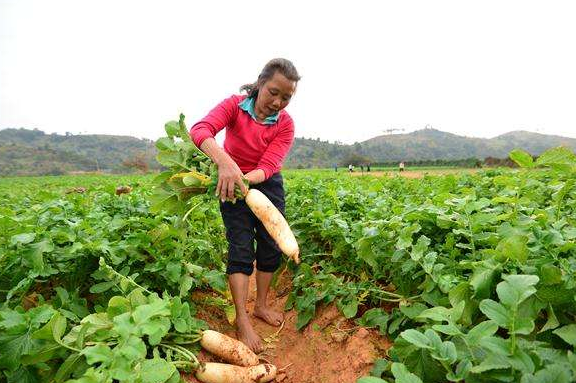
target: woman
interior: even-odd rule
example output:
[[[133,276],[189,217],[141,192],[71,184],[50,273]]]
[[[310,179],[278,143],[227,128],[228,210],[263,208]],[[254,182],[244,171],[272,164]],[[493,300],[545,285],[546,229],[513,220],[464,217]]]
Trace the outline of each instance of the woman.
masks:
[[[236,311],[236,320],[239,339],[256,352],[262,351],[262,341],[253,328],[246,310],[246,301],[248,293],[248,277],[253,273],[253,263],[256,259],[256,276],[257,294],[254,315],[272,325],[279,326],[283,320],[283,313],[272,310],[267,304],[267,296],[273,274],[280,265],[281,253],[274,241],[243,201],[229,202],[234,200],[234,188],[237,184],[245,194],[247,190],[242,180],[246,179],[252,187],[261,190],[284,215],[285,202],[282,176],[279,171],[294,139],[294,123],[284,108],[290,103],[300,77],[293,64],[289,60],[278,58],[268,62],[254,83],[242,86],[239,90],[248,92],[243,96],[233,95],[220,103],[203,119],[192,127],[190,133],[194,143],[218,165],[219,178],[215,194],[221,199],[220,207],[229,246],[227,272]],[[225,128],[226,134],[223,149],[218,146],[214,138],[217,132]]]

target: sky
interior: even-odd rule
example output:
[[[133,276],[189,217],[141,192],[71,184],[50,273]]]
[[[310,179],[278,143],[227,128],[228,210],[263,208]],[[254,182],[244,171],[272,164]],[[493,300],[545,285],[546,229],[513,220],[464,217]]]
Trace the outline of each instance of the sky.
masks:
[[[350,144],[388,133],[405,133],[428,127],[465,136],[490,138],[516,129],[576,138],[576,1],[489,0],[334,1],[249,1],[49,0],[0,0],[0,128],[36,128],[49,133],[118,134],[153,139],[162,137],[164,123],[184,113],[190,127],[220,101],[238,92],[241,85],[254,82],[267,61],[277,56],[290,59],[303,77],[287,110],[295,121],[296,136]]]

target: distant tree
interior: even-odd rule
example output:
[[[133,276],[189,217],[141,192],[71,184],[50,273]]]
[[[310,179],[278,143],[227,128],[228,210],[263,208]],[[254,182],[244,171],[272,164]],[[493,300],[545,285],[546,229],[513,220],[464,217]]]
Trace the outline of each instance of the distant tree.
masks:
[[[64,175],[66,172],[61,168],[57,166],[51,166],[45,173],[45,174],[50,175]]]
[[[356,153],[352,153],[346,156],[345,156],[343,160],[340,164],[342,166],[347,166],[351,164],[355,166],[359,166],[362,164],[369,163],[373,163],[374,161],[368,157],[360,155]]]
[[[132,169],[136,169],[141,172],[143,173],[147,173],[149,169],[148,163],[146,161],[143,155],[139,154],[129,159],[125,159],[122,163],[123,166]]]
[[[509,158],[504,158],[486,157],[484,160],[484,164],[489,167],[517,167],[517,164]]]

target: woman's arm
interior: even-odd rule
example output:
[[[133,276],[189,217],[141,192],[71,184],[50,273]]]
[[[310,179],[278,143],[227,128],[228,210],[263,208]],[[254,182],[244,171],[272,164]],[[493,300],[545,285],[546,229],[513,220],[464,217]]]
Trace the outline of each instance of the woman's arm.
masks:
[[[261,169],[256,169],[244,175],[244,177],[248,180],[250,185],[258,184],[266,180],[266,176],[264,171]]]
[[[230,126],[231,122],[235,120],[238,110],[238,97],[232,96],[221,102],[215,107],[202,119],[192,126],[190,130],[190,135],[195,145],[200,148],[204,140],[208,138],[214,138],[216,134],[226,127]]]
[[[194,125],[190,131],[191,138],[198,147],[209,156],[218,167],[219,178],[216,190],[216,194],[223,201],[229,199],[234,199],[234,185],[238,184],[242,192],[246,194],[247,190],[242,180],[243,174],[237,165],[225,151],[219,147],[214,138],[217,133],[226,127],[231,125],[235,119],[238,111],[238,96],[232,96],[224,100],[209,112],[208,115]]]

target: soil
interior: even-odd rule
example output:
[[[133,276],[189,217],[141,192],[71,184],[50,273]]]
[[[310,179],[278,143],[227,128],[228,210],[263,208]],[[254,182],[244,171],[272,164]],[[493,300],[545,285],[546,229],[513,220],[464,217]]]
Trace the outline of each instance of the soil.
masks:
[[[297,313],[293,310],[284,312],[284,324],[280,327],[275,327],[252,315],[251,316],[254,327],[265,343],[265,350],[259,355],[261,362],[274,364],[279,370],[274,382],[291,383],[354,383],[359,377],[368,375],[375,359],[385,357],[392,344],[385,338],[379,335],[377,330],[358,327],[353,321],[345,319],[334,305],[317,309],[315,319],[300,332],[296,328]],[[290,277],[286,275],[281,275],[276,288],[269,293],[269,304],[276,310],[282,312],[288,297]],[[204,318],[209,324],[211,329],[222,332],[229,336],[236,338],[235,327],[229,324],[224,315],[208,310]],[[254,273],[250,280],[250,290],[248,302],[248,309],[251,314],[256,296]],[[203,350],[198,357],[202,361],[220,361]],[[200,382],[191,375],[183,376],[187,382],[195,383]]]
[[[415,171],[407,170],[402,172],[396,171],[377,171],[368,173],[354,172],[350,175],[357,176],[368,175],[380,177],[392,177],[399,176],[407,178],[421,178],[427,175],[439,175],[456,174],[467,173],[472,174],[477,172],[481,169],[440,169],[436,170],[432,169],[433,170],[413,170]]]

